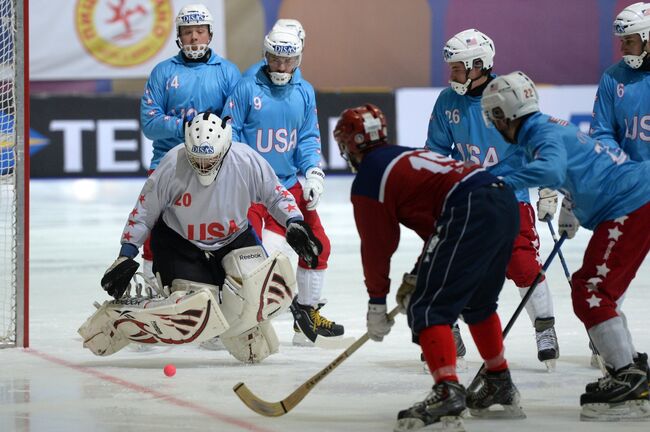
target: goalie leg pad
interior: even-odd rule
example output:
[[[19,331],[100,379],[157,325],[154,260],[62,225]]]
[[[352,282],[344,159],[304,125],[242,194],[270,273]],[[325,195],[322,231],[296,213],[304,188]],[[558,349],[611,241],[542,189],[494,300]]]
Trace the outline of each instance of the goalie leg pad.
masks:
[[[272,354],[277,353],[279,346],[279,341],[270,321],[266,321],[236,336],[230,337],[221,337],[222,341],[227,350],[237,359],[242,362],[251,364],[260,362]]]
[[[205,341],[225,332],[230,327],[209,288],[204,287],[192,292],[176,291],[167,298],[161,300],[139,299],[127,299],[105,302],[95,314],[89,318],[79,330],[84,340],[84,345],[97,355],[110,355],[132,342],[147,344],[161,343],[174,345]]]
[[[240,274],[240,284],[238,278],[228,274],[221,293],[222,309],[231,327],[223,336],[228,337],[234,337],[253,327],[261,322],[272,319],[288,309],[293,299],[296,287],[295,273],[287,257],[277,252],[265,260],[252,271],[246,274]]]

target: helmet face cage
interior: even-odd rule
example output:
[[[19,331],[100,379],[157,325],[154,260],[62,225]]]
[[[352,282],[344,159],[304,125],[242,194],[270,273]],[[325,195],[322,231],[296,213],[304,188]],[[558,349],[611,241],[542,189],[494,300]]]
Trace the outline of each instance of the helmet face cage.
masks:
[[[195,171],[201,184],[207,186],[211,184],[216,177],[226,155],[230,148],[232,141],[232,128],[227,122],[227,118],[222,120],[214,114],[208,112],[199,114],[190,122],[186,125],[185,132],[185,146],[187,159],[189,163]]]
[[[649,42],[650,38],[650,3],[639,2],[631,5],[621,11],[614,20],[613,27],[614,34],[619,37],[623,37],[635,34],[639,34],[644,47]],[[639,68],[642,64],[644,59],[648,53],[644,48],[640,55],[623,55],[625,63],[634,69]]]
[[[385,143],[387,139],[387,122],[383,113],[379,108],[372,104],[365,105],[345,110],[338,121],[334,131],[334,137],[337,142],[342,158],[347,161],[349,165],[354,171],[356,167],[355,157],[360,155],[381,144]]]
[[[204,56],[208,49],[208,44],[201,44],[193,46],[197,49],[192,49],[192,45],[184,46],[181,41],[181,27],[205,25],[208,27],[208,31],[211,38],[213,33],[212,28],[213,22],[213,18],[209,10],[203,4],[196,4],[183,7],[179,12],[175,21],[177,32],[177,46],[182,49],[184,54],[191,59],[197,59]]]
[[[498,77],[491,82],[485,90],[481,99],[481,103],[484,119],[485,121],[510,120],[520,118],[528,114],[539,111],[538,98],[538,94],[534,84],[524,73],[518,71],[502,76]]]

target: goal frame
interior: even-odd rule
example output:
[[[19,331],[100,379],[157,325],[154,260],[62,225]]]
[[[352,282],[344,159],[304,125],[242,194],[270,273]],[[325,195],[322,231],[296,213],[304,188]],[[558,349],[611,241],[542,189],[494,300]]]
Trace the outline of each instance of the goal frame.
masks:
[[[23,348],[29,348],[29,209],[30,180],[29,135],[29,30],[28,22],[29,14],[29,0],[13,0],[15,25],[13,44],[14,67],[13,86],[15,111],[13,119],[15,156],[14,171],[15,210],[14,214],[15,236],[13,240],[14,252],[13,263],[13,286],[9,285],[8,290],[13,290],[14,312],[14,325],[15,341],[10,341],[0,344],[0,348],[16,347]]]

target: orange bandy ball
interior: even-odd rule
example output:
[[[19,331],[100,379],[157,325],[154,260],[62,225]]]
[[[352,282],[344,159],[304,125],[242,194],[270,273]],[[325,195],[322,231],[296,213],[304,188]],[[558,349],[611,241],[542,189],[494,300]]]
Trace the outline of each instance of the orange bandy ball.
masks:
[[[169,364],[164,367],[164,374],[169,377],[171,377],[175,375],[176,371],[176,367],[172,364]]]

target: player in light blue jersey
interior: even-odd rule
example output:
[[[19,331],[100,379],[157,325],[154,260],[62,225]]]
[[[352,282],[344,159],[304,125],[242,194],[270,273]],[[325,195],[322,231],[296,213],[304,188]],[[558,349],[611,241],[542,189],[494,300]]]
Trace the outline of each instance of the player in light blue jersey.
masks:
[[[621,51],[623,59],[606,70],[600,81],[593,110],[593,118],[589,135],[602,141],[615,141],[634,161],[650,160],[650,54],[650,3],[639,2],[629,6],[619,13],[614,22],[614,34],[621,38]]]
[[[304,51],[306,33],[301,23],[295,19],[278,19],[273,26],[272,30],[282,29],[294,32],[300,38],[303,45],[303,49]],[[266,57],[264,54],[262,58],[243,72],[242,76],[245,77],[254,76],[261,67],[267,65]],[[296,80],[302,79],[300,67],[297,67],[293,74]]]
[[[429,122],[426,147],[433,151],[456,159],[479,164],[496,176],[505,176],[519,169],[525,163],[523,152],[505,142],[498,131],[493,126],[487,126],[483,120],[480,102],[483,91],[496,76],[491,73],[495,51],[493,41],[483,33],[475,29],[469,29],[456,34],[446,43],[443,52],[450,69],[450,87],[442,91],[435,104]],[[507,270],[507,277],[515,283],[523,298],[541,269],[539,254],[539,237],[535,229],[535,217],[527,188],[516,190],[520,214],[520,229]],[[544,362],[551,370],[560,354],[554,327],[554,313],[550,289],[544,279],[536,288],[526,306],[526,310],[535,329],[539,360]],[[557,200],[555,191],[544,191]],[[457,344],[461,344],[460,333],[456,330]]]
[[[575,313],[584,324],[594,345],[608,366],[610,376],[587,385],[586,391],[581,397],[582,419],[600,421],[650,419],[650,402],[648,398],[648,371],[647,354],[636,352],[628,327],[619,312],[624,295],[650,248],[650,161],[632,161],[618,146],[596,140],[584,134],[574,125],[539,112],[537,91],[532,81],[521,72],[515,72],[492,80],[485,91],[481,102],[484,114],[495,126],[508,142],[524,150],[528,163],[502,179],[514,188],[546,187],[559,190],[565,195],[558,221],[559,232],[572,239],[580,225],[594,232],[585,252],[582,267],[572,275],[572,300]]]
[[[299,259],[297,272],[298,294],[293,310],[296,319],[294,343],[299,345],[308,344],[300,330],[309,327],[314,329],[318,335],[331,338],[343,335],[344,327],[321,316],[319,310],[323,304],[321,296],[330,248],[330,243],[316,211],[324,186],[324,174],[321,168],[321,147],[314,90],[310,84],[295,74],[300,62],[303,48],[302,41],[296,32],[279,26],[265,36],[264,44],[266,64],[260,68],[254,76],[242,78],[227,101],[223,114],[232,117],[233,139],[245,143],[258,151],[270,164],[283,185],[294,197],[308,224],[324,248],[314,269],[310,269],[304,260]],[[274,220],[262,205],[252,204],[248,218],[258,234],[263,238],[265,247],[271,250],[287,250],[284,235],[285,228]],[[298,180],[299,172],[305,175],[304,187]]]
[[[172,148],[184,141],[184,121],[189,121],[199,112],[212,112],[220,116],[226,100],[240,78],[240,72],[234,64],[220,56],[209,47],[212,37],[213,18],[209,10],[202,4],[184,6],[179,12],[175,20],[179,53],[155,66],[146,84],[144,93],[141,99],[140,117],[141,127],[145,136],[153,141],[153,156],[149,167],[150,173],[155,170],[163,156]],[[148,240],[144,246],[143,261],[143,269],[146,276],[153,277],[151,269],[153,258]]]

